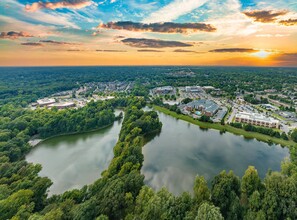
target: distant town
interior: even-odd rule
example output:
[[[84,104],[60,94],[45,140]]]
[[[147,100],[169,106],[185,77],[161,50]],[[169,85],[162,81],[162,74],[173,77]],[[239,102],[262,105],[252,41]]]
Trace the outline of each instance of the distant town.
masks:
[[[224,92],[219,89],[212,86],[187,86],[181,87],[165,86],[149,89],[149,100],[159,99],[163,104],[177,107],[179,113],[190,116],[195,119],[199,119],[206,116],[211,122],[227,124],[237,123],[250,124],[256,126],[271,128],[287,133],[297,128],[296,102],[290,105],[282,100],[286,99],[274,89],[265,90],[263,95],[242,92],[238,92],[235,99],[232,100],[224,96]],[[133,82],[125,82],[115,81],[113,82],[93,82],[82,85],[77,89],[57,93],[45,98],[37,100],[37,102],[31,103],[29,107],[33,110],[39,108],[55,108],[59,109],[72,108],[79,108],[83,107],[90,101],[106,100],[115,98],[119,94],[128,95],[135,86]],[[258,99],[260,104],[253,104],[249,102],[249,97],[253,97],[255,103]],[[261,102],[265,98],[265,103]]]

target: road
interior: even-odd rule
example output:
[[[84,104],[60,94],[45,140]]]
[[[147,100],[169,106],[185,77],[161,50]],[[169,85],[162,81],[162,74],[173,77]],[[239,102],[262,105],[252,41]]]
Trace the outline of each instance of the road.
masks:
[[[227,123],[232,123],[232,121],[236,114],[237,113],[237,109],[233,107],[232,110],[232,112],[227,121]]]

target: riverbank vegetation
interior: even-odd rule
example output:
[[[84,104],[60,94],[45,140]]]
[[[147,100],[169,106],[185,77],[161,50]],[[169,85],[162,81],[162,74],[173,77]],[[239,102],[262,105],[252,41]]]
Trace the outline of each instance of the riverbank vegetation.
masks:
[[[210,123],[197,120],[189,116],[181,114],[179,114],[164,107],[153,105],[154,109],[164,113],[171,116],[191,123],[200,126],[201,128],[212,129],[218,130],[224,132],[229,132],[237,135],[241,135],[247,138],[254,138],[260,141],[262,141],[268,143],[272,143],[279,144],[283,146],[287,146],[289,147],[293,146],[296,147],[297,145],[293,140],[286,140],[286,139],[283,134],[279,134],[281,138],[264,134],[257,132],[250,130],[252,131],[248,131],[244,129],[243,129],[242,125],[233,124],[233,126],[227,124],[223,125],[218,123]],[[266,129],[265,132],[266,134]]]
[[[0,108],[0,156],[7,156],[10,160],[15,161],[23,157],[25,153],[27,153],[30,148],[27,143],[31,137],[41,138],[43,139],[62,134],[66,134],[78,132],[83,132],[106,126],[111,124],[115,121],[114,106],[117,104],[110,101],[106,102],[90,102],[86,107],[77,109],[67,109],[60,111],[56,109],[39,109],[34,111],[16,107],[12,105],[5,105]]]

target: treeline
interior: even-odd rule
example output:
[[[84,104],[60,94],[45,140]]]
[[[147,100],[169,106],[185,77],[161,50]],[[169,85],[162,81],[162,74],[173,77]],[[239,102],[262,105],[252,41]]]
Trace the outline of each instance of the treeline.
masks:
[[[164,76],[163,73],[163,69],[159,67],[20,67],[10,67],[8,68],[0,68],[0,105],[11,103],[25,107],[29,103],[33,102],[42,97],[46,97],[55,93],[78,88],[85,83],[94,82],[101,82],[124,81],[126,82],[137,81],[139,85],[150,82],[154,80],[160,81],[160,77]],[[138,87],[133,90],[132,94],[137,95],[143,95],[148,94],[148,89],[140,91]]]
[[[280,109],[280,110],[285,111],[296,112],[296,108],[293,106],[287,107],[289,106],[282,106],[281,104]]]
[[[230,123],[230,125],[237,128],[244,129],[246,131],[256,132],[273,137],[285,139],[283,140],[289,140],[289,139],[286,133],[284,132],[281,133],[271,128],[262,127],[254,126],[250,124],[245,124],[234,122],[236,123]]]
[[[245,95],[244,98],[245,101],[250,103],[253,104],[268,104],[268,99],[266,98],[260,97],[260,99],[258,99],[252,94],[247,94],[249,95]]]
[[[297,143],[297,129],[294,129],[291,134],[291,137],[293,141]]]
[[[291,105],[294,104],[292,100],[278,96],[279,95],[270,95],[268,96],[270,99],[277,100],[284,103],[291,104]]]
[[[114,122],[115,118],[114,111],[114,107],[118,104],[114,101],[104,102],[91,102],[86,106],[84,108],[59,110],[55,109],[39,109],[35,111],[22,109],[23,108],[16,108],[12,105],[6,105],[0,108],[0,156],[8,156],[12,162],[19,159],[28,151],[29,147],[27,143],[30,138],[34,136],[37,138],[48,138],[56,135],[88,131],[109,125]]]

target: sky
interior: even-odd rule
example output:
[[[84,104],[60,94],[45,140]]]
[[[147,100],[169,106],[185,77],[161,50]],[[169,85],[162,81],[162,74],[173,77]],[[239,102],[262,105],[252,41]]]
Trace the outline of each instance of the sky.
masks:
[[[0,66],[46,66],[91,65],[188,65],[253,66],[297,66],[297,0],[145,0],[0,0]]]

